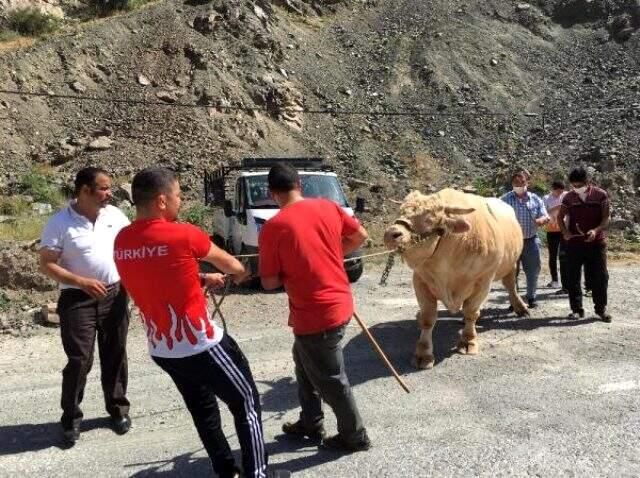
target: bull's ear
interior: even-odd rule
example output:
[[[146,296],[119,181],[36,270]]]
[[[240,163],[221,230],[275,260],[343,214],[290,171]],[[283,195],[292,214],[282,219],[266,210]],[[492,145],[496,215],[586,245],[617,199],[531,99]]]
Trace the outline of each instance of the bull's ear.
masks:
[[[471,213],[475,211],[475,208],[463,208],[447,206],[444,209],[444,213],[447,215],[466,215]]]
[[[469,222],[462,218],[446,218],[445,223],[449,232],[456,234],[461,234],[467,232],[472,228]]]

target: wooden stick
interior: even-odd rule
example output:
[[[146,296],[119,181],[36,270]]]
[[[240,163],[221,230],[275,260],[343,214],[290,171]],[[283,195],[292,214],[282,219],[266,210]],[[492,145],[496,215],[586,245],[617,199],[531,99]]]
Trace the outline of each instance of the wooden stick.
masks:
[[[399,375],[393,366],[390,362],[387,357],[358,314],[354,310],[354,317],[358,323],[369,340],[373,347],[377,352],[380,357],[402,388],[408,393],[410,393],[410,389]]]

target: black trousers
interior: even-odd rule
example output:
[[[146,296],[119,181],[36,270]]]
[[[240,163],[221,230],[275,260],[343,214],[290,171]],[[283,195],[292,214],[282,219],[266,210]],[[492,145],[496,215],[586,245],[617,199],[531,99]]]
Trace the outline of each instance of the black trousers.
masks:
[[[268,458],[265,450],[261,417],[261,410],[259,396],[247,360],[236,343],[229,335],[225,334],[220,343],[199,354],[182,358],[170,358],[152,357],[156,364],[169,374],[180,392],[191,415],[200,438],[209,456],[215,471],[220,478],[231,478],[237,469],[229,444],[222,429],[220,413],[216,397],[225,402],[234,417],[235,427],[241,448],[244,476],[254,478],[265,478]]]
[[[560,245],[563,239],[562,237],[562,233],[558,232],[547,232],[547,241],[549,253],[548,263],[552,280],[552,281],[557,282],[559,278],[558,275],[558,261]],[[561,274],[562,276],[562,263],[560,263]],[[564,282],[563,285],[564,288]]]
[[[581,270],[584,265],[585,281],[591,288],[595,312],[600,315],[606,311],[609,274],[607,269],[606,244],[566,244],[567,287],[569,294],[570,305],[573,312],[583,312],[581,277]]]
[[[79,289],[63,289],[58,300],[57,310],[60,317],[60,328],[63,347],[67,357],[67,364],[63,371],[61,405],[63,412],[61,420],[64,429],[79,426],[83,416],[80,406],[82,401],[88,373],[92,368],[96,338],[97,337],[101,368],[101,381],[107,413],[114,417],[120,417],[129,412],[129,402],[126,397],[128,375],[127,367],[126,343],[129,321],[127,306],[128,299],[126,292],[118,283],[109,287],[107,296],[101,299],[95,299]]]
[[[337,418],[338,433],[348,442],[356,442],[362,439],[366,431],[356,405],[345,369],[343,352],[341,341],[344,336],[346,325],[338,327],[318,334],[295,336],[293,352],[299,399],[301,407],[300,419],[305,426],[312,428],[320,426],[323,422],[322,399],[331,407]]]

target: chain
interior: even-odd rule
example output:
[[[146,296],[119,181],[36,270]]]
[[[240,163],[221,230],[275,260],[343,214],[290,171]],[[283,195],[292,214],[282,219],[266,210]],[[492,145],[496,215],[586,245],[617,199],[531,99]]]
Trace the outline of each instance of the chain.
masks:
[[[386,286],[388,277],[393,266],[394,265],[396,252],[392,251],[389,255],[385,268],[383,272],[380,280],[379,285],[384,286]]]

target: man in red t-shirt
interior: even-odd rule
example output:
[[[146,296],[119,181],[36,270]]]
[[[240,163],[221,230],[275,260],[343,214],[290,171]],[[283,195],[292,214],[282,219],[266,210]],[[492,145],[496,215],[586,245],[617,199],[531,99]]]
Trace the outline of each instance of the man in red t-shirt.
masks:
[[[358,411],[345,370],[341,341],[354,310],[353,300],[349,283],[343,264],[343,256],[359,248],[367,238],[367,232],[336,203],[323,199],[306,199],[302,197],[298,172],[287,164],[278,164],[269,171],[268,181],[271,194],[282,210],[265,224],[259,238],[260,263],[259,268],[263,287],[268,290],[284,286],[289,298],[289,323],[295,336],[293,354],[301,411],[299,421],[292,423],[285,423],[282,430],[287,434],[321,440],[325,448],[349,452],[365,450],[370,447],[370,442]],[[322,400],[329,404],[337,418],[338,435],[324,439]]]
[[[558,223],[564,238],[567,285],[571,309],[570,318],[575,319],[584,317],[580,279],[582,269],[584,265],[585,281],[591,288],[595,312],[606,323],[613,321],[611,315],[607,312],[608,272],[607,268],[606,233],[610,218],[610,203],[608,195],[604,190],[590,184],[587,172],[584,168],[575,168],[568,176],[573,189],[563,197],[558,219]]]
[[[147,333],[149,351],[153,360],[170,375],[184,399],[215,471],[220,478],[238,478],[240,474],[221,426],[217,397],[225,402],[233,415],[242,453],[244,476],[259,478],[270,476],[287,477],[290,473],[282,471],[267,471],[267,456],[264,445],[259,396],[247,361],[235,341],[211,320],[207,313],[206,300],[201,288],[201,282],[214,288],[224,284],[224,274],[198,274],[198,260],[209,262],[222,272],[232,274],[237,283],[246,276],[244,268],[237,260],[211,243],[208,235],[195,226],[176,222],[180,204],[180,188],[175,174],[166,168],[148,168],[137,174],[132,182],[132,195],[137,214],[136,220],[117,235],[114,247],[114,259],[123,284],[138,307]]]

